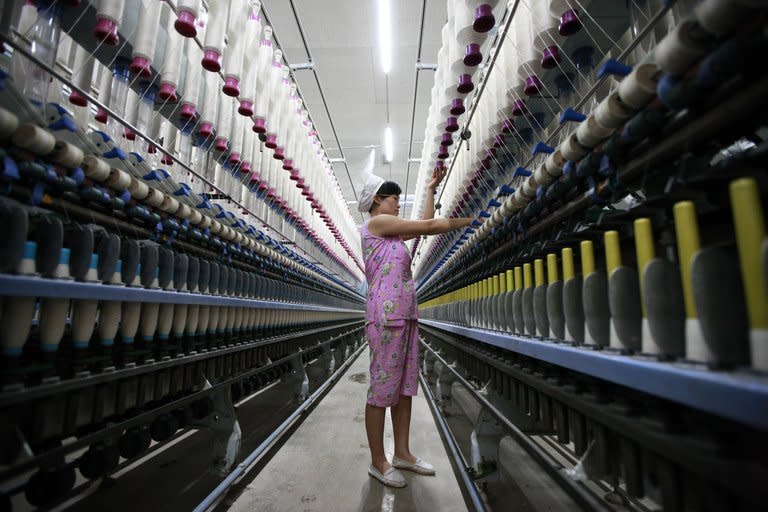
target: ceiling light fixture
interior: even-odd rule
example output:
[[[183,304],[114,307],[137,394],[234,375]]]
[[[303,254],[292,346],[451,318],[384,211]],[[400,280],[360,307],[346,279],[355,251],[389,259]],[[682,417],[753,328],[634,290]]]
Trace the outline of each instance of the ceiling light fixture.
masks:
[[[391,55],[392,51],[391,46],[391,15],[390,0],[378,0],[379,34],[379,41],[381,56],[382,68],[384,73],[387,74],[391,71]]]
[[[385,139],[384,144],[385,148],[384,155],[384,159],[385,163],[391,163],[393,159],[393,148],[392,131],[390,126],[387,126],[385,130]]]

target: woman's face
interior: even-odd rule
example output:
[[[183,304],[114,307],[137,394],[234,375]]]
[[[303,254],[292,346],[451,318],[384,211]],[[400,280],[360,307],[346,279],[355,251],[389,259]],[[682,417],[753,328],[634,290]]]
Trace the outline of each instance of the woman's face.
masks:
[[[389,195],[385,196],[378,196],[380,201],[379,202],[378,213],[381,214],[395,215],[395,216],[399,215],[400,206],[399,205],[399,195]]]

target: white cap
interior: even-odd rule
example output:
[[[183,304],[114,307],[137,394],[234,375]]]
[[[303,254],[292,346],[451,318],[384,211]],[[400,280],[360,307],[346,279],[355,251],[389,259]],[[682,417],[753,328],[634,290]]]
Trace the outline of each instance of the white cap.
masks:
[[[369,174],[367,180],[362,189],[359,195],[358,204],[358,210],[364,213],[368,213],[373,205],[375,196],[381,186],[386,181],[382,178],[373,174]]]

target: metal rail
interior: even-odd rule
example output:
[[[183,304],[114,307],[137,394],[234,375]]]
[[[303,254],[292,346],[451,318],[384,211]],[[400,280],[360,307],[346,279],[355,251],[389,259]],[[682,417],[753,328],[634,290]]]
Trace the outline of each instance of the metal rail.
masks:
[[[615,352],[595,350],[589,347],[577,347],[562,343],[470,328],[444,322],[420,320],[421,324],[442,331],[469,338],[484,344],[501,348],[646,393],[757,428],[768,429],[768,376],[762,376],[744,371],[715,372],[687,363],[659,362],[644,356],[621,355]]]
[[[544,470],[556,482],[580,505],[586,510],[610,510],[598,500],[581,484],[568,477],[562,470],[562,466],[544,450],[527,436],[483,396],[428,344],[422,341],[422,345],[453,374],[457,381],[463,385],[470,393],[474,399],[481,403],[500,423]]]
[[[225,494],[248,470],[257,461],[274,445],[279,442],[301,416],[311,410],[351,365],[367,346],[363,343],[348,359],[345,363],[336,370],[333,375],[329,378],[311,395],[271,434],[253,451],[207,496],[195,507],[194,512],[204,512],[210,510],[222,499]]]
[[[285,357],[262,366],[247,371],[212,385],[212,387],[195,392],[184,397],[142,413],[127,420],[117,423],[111,423],[100,431],[85,435],[72,442],[58,447],[45,453],[29,458],[13,466],[4,468],[0,475],[0,482],[39,466],[59,462],[68,454],[104,439],[119,437],[126,429],[145,424],[157,416],[167,413],[213,394],[219,390],[232,385],[239,381],[259,374],[289,362],[297,356],[294,352]],[[354,331],[342,333],[316,345],[311,348],[328,344]],[[292,337],[296,338],[296,332]]]
[[[214,295],[138,287],[117,286],[94,283],[36,277],[0,274],[0,295],[5,296],[30,297],[61,297],[71,299],[141,302],[177,304],[192,304],[212,306],[246,307],[250,309],[267,309],[301,311],[363,314],[363,310],[356,310],[290,302],[274,302],[264,299],[253,299],[220,295]]]
[[[478,512],[485,512],[486,508],[481,496],[477,488],[469,475],[468,470],[470,466],[463,455],[457,442],[439,409],[431,389],[425,378],[423,373],[419,372],[419,379],[431,412],[439,430],[444,443],[448,449],[455,475],[460,479],[462,492],[464,496],[466,504]],[[424,342],[420,340],[421,344],[429,348]]]

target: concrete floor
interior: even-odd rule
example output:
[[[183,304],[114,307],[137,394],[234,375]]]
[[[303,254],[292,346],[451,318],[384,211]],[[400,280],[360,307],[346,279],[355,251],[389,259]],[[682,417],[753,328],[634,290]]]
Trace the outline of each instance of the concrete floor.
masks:
[[[230,511],[239,512],[258,510],[262,512],[303,511],[418,511],[423,510],[447,512],[467,510],[440,436],[421,389],[413,401],[411,433],[411,447],[416,454],[435,465],[438,475],[431,477],[404,472],[409,485],[402,489],[392,489],[384,486],[366,474],[370,459],[364,424],[364,410],[367,387],[369,358],[365,350],[342,378],[256,477],[232,503]],[[393,451],[393,438],[389,417],[385,429],[385,449],[390,457]]]

